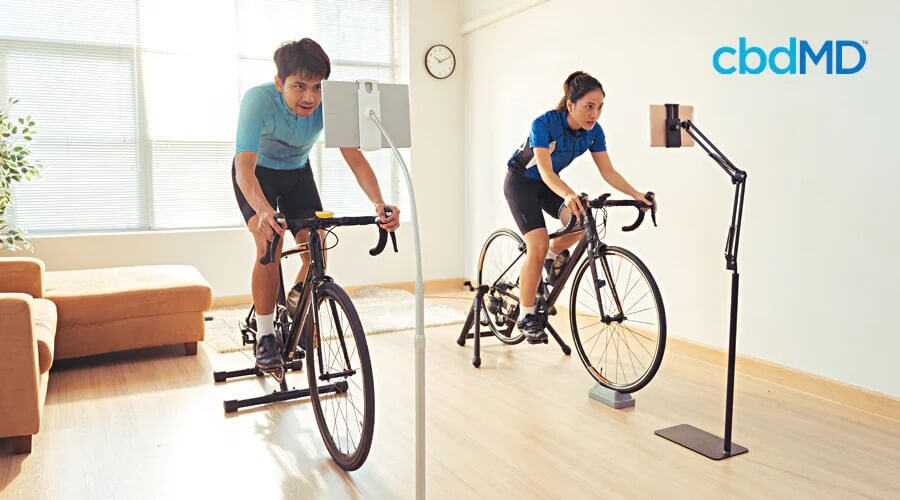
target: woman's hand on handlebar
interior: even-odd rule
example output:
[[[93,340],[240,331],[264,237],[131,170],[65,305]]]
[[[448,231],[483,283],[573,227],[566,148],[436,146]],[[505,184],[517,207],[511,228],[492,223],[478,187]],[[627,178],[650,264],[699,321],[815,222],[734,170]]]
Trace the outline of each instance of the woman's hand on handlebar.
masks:
[[[389,232],[394,232],[400,227],[400,211],[398,207],[379,203],[375,205],[376,213],[382,222],[381,227]],[[388,209],[391,215],[387,216],[385,209]]]
[[[275,234],[282,235],[286,229],[286,226],[278,222],[275,217],[276,213],[274,209],[269,208],[262,211],[257,214],[258,218],[258,232],[264,235],[268,241],[272,241]]]
[[[639,209],[644,212],[648,211],[648,207],[652,207],[652,211],[655,213],[658,209],[658,204],[655,196],[648,193],[647,194],[635,193],[632,197],[637,201],[646,204],[647,207],[642,207]]]
[[[566,207],[572,215],[576,217],[580,220],[586,215],[584,206],[581,199],[579,195],[573,192],[571,192],[564,197],[564,203]]]

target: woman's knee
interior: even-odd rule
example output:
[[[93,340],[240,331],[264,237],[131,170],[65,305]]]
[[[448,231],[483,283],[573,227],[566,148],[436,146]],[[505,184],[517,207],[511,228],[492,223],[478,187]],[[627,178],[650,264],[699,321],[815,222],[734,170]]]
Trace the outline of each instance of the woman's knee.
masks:
[[[545,230],[541,231],[536,230],[528,234],[526,238],[526,243],[527,251],[529,255],[535,254],[541,256],[546,255],[549,249],[549,238]],[[532,234],[539,232],[543,234]]]

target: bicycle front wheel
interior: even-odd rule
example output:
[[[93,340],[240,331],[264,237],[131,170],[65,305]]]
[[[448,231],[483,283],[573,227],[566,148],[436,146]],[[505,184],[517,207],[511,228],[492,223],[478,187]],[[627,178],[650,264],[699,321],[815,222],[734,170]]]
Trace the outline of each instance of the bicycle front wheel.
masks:
[[[374,416],[375,408],[373,374],[365,335],[357,312],[346,292],[335,283],[325,283],[318,287],[318,324],[313,327],[306,343],[308,383],[316,421],[326,447],[336,463],[346,471],[356,470],[365,462],[371,447],[374,431]]]
[[[594,281],[590,258],[585,259],[576,272],[569,308],[571,328],[576,349],[587,371],[600,385],[619,392],[628,393],[641,389],[653,378],[661,363],[665,349],[666,331],[665,310],[657,284],[646,266],[632,253],[622,248],[607,246],[594,261],[598,282]]]

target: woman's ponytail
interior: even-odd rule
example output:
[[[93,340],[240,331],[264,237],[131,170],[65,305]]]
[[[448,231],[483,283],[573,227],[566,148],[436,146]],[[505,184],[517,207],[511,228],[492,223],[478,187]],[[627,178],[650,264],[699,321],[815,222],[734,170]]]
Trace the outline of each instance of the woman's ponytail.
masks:
[[[567,77],[563,85],[563,89],[564,93],[556,108],[557,111],[567,111],[567,101],[576,102],[589,92],[593,90],[598,89],[605,95],[603,88],[599,81],[587,73],[580,71],[575,71]]]

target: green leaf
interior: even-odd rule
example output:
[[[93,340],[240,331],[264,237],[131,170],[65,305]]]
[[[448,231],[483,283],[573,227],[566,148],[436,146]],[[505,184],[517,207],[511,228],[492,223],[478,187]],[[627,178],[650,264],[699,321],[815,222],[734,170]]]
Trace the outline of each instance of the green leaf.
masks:
[[[12,127],[11,132],[13,134],[17,134],[18,132],[18,128],[19,127],[16,126]]]
[[[31,141],[32,139],[32,137],[30,136],[24,136],[24,139],[27,141]]]
[[[18,119],[18,123],[23,124],[25,124],[25,119],[21,117],[19,118]]]

